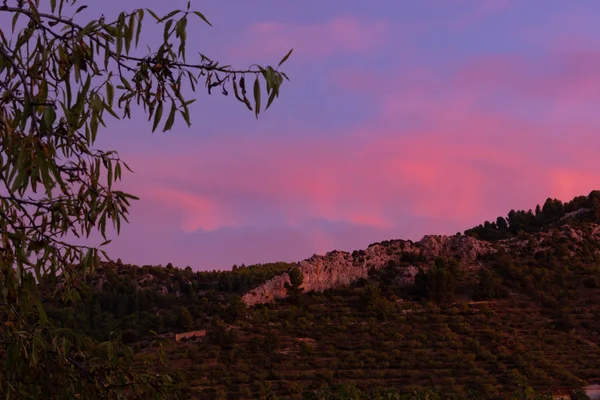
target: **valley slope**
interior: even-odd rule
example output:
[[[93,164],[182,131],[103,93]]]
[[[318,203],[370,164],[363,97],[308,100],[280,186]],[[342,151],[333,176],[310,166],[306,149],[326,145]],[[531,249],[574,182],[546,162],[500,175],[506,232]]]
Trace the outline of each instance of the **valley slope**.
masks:
[[[147,349],[152,330],[165,339],[169,365],[176,370],[189,398],[207,399],[278,398],[390,398],[433,388],[444,394],[443,398],[489,398],[528,387],[546,393],[557,387],[578,387],[600,379],[600,192],[595,191],[566,203],[551,199],[530,211],[514,211],[454,236],[427,236],[417,242],[398,240],[385,241],[351,253],[336,251],[295,263],[280,263],[235,267],[230,271],[196,272],[185,268],[107,264],[88,278],[80,304],[48,303],[46,312],[58,324],[103,341],[116,332],[136,350],[140,367],[158,361],[158,353]],[[207,331],[204,337],[175,343],[173,334],[196,330]]]

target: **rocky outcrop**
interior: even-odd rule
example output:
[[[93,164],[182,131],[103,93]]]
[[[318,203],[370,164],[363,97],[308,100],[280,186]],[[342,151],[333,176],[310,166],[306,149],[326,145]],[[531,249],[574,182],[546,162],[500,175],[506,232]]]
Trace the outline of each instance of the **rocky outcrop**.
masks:
[[[316,255],[297,264],[303,275],[303,283],[302,287],[305,292],[321,292],[325,290],[348,285],[362,278],[366,278],[371,269],[377,270],[386,266],[391,261],[399,261],[404,253],[419,254],[427,258],[432,258],[438,256],[458,256],[467,261],[474,261],[478,256],[494,251],[490,244],[467,236],[438,236],[433,235],[425,237],[417,243],[401,240],[388,241],[371,245],[367,249],[351,253],[340,251],[333,251],[323,256]],[[290,282],[288,273],[283,273],[245,294],[242,299],[249,306],[268,303],[287,296],[286,284]],[[417,272],[417,268],[413,266],[405,267],[399,274],[398,281],[407,284],[412,283]]]
[[[180,342],[182,340],[188,340],[196,338],[201,338],[206,336],[207,331],[205,330],[196,330],[198,331],[193,331],[182,333],[175,334],[175,340],[176,342]]]
[[[270,303],[279,298],[285,298],[287,294],[287,291],[285,287],[286,283],[289,283],[289,276],[286,272],[267,281],[261,285],[245,294],[242,298],[242,301],[249,306]]]
[[[418,272],[418,267],[411,265],[410,266],[400,269],[394,280],[394,283],[399,286],[403,286],[412,285]]]
[[[567,213],[558,220],[562,222],[568,221],[581,216],[591,213],[594,210],[591,208],[582,208],[577,210],[570,212]]]
[[[469,236],[454,236],[426,235],[418,244],[422,254],[428,257],[444,256],[449,257],[459,256],[468,260],[474,260],[481,255],[486,254],[494,250],[489,242],[478,240]]]

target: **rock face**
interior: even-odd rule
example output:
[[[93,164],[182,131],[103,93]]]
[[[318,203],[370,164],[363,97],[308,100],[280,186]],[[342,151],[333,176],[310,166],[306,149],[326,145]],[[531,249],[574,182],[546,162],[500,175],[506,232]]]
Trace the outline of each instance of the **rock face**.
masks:
[[[489,242],[481,241],[468,236],[453,236],[427,235],[418,243],[422,254],[428,257],[445,256],[460,256],[469,260],[474,260],[481,255],[486,254],[493,250]]]
[[[178,342],[185,339],[189,340],[189,339],[205,337],[207,332],[206,330],[200,330],[196,331],[192,331],[183,333],[175,334],[175,341]]]
[[[388,241],[371,245],[367,249],[351,253],[340,251],[332,251],[323,256],[316,255],[297,264],[304,277],[302,287],[305,292],[315,291],[320,292],[325,290],[348,285],[362,278],[366,278],[371,269],[377,270],[383,268],[391,261],[399,261],[401,256],[406,253],[420,255],[430,258],[438,256],[461,256],[464,260],[473,261],[480,255],[494,251],[490,244],[467,236],[440,236],[433,235],[425,237],[417,243],[401,240]],[[284,273],[275,277],[245,294],[242,299],[249,306],[268,303],[287,296],[286,284],[290,282],[288,273]],[[417,267],[409,266],[397,277],[400,283],[411,284],[417,272]]]

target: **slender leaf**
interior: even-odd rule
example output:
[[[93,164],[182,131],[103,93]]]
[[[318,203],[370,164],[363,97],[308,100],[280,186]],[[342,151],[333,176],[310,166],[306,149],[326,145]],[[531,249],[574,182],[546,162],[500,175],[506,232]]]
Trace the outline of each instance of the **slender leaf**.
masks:
[[[282,65],[282,64],[286,62],[291,55],[293,51],[293,49],[291,49],[282,59],[278,64],[278,67]]]
[[[261,101],[261,95],[260,84],[258,76],[257,76],[254,83],[254,88],[253,88],[255,104],[255,115],[257,119],[259,114],[260,113]]]
[[[172,127],[174,122],[176,109],[175,102],[172,102],[171,109],[163,130],[163,132],[169,131]]]
[[[204,22],[210,26],[212,26],[212,25],[205,16],[201,13],[197,11],[192,12],[204,21]]]
[[[156,132],[155,131],[159,123],[162,116],[163,108],[163,101],[159,102],[157,108],[155,112],[153,125],[152,132]]]

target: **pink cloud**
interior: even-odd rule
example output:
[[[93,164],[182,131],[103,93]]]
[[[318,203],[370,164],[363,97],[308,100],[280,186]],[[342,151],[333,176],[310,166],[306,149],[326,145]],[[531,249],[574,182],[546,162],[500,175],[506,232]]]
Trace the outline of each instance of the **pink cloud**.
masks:
[[[484,57],[471,60],[449,77],[441,77],[429,70],[399,73],[394,79],[357,71],[363,81],[357,84],[350,71],[336,82],[355,90],[370,91],[381,107],[374,120],[345,135],[306,136],[301,132],[238,138],[234,141],[227,137],[212,138],[205,143],[179,141],[181,146],[174,155],[156,153],[125,157],[138,172],[135,178],[144,202],[139,210],[154,208],[177,216],[177,229],[187,232],[216,230],[231,227],[281,226],[302,230],[312,221],[347,224],[386,231],[395,229],[405,216],[454,221],[464,226],[505,213],[508,208],[530,208],[550,195],[565,199],[591,191],[600,181],[600,162],[594,151],[600,147],[600,120],[592,118],[573,118],[573,113],[600,98],[589,86],[600,87],[600,56],[594,52],[564,55],[552,54],[536,59],[507,56]],[[402,122],[408,117],[419,117],[419,124],[406,129]],[[511,100],[502,108],[493,103],[503,96]],[[522,107],[542,107],[530,113],[522,112]],[[538,73],[541,65],[549,65],[545,74]],[[184,175],[180,171],[200,171]],[[281,28],[265,26],[265,30]],[[494,106],[484,106],[490,100]]]
[[[300,132],[231,138],[225,137],[213,138],[201,145],[194,145],[195,139],[178,138],[180,145],[169,152],[121,154],[137,173],[125,179],[133,183],[130,190],[143,198],[132,208],[132,224],[125,229],[141,229],[146,236],[151,232],[167,237],[212,231],[218,237],[223,237],[221,247],[206,247],[205,252],[224,251],[223,246],[236,249],[237,263],[274,260],[286,251],[290,261],[341,247],[347,250],[363,247],[372,241],[428,233],[453,233],[505,213],[510,209],[532,208],[550,196],[566,200],[600,187],[600,161],[596,153],[600,146],[600,139],[595,126],[584,121],[564,128],[553,126],[553,121],[533,122],[507,116],[478,112],[468,108],[448,126],[447,119],[437,117],[435,107],[430,109],[432,120],[421,129],[411,131],[375,125],[341,137],[336,135],[308,138]],[[328,222],[353,228],[354,239],[324,228]],[[198,265],[199,260],[191,258],[198,250],[181,248],[181,264]],[[284,230],[288,238],[302,237],[302,247],[293,246],[278,237]],[[251,232],[238,238],[229,228]],[[260,247],[260,251],[248,248],[247,240]],[[408,220],[420,221],[418,226],[406,225]],[[174,248],[180,245],[169,240],[166,245]],[[225,240],[225,231],[237,239]],[[216,256],[207,256],[201,260],[218,260]]]
[[[248,33],[250,38],[244,42],[243,46],[236,46],[230,51],[236,56],[245,58],[249,57],[282,56],[293,47],[295,57],[325,57],[336,54],[345,54],[368,53],[382,46],[387,41],[389,29],[388,23],[384,20],[370,21],[363,21],[353,16],[340,16],[319,24],[300,25],[295,23],[284,23],[269,21],[256,24],[251,27]]]
[[[493,16],[507,11],[514,4],[514,0],[457,0],[450,2],[456,5],[465,5],[468,7],[468,11],[459,19],[453,22],[453,27],[457,29],[465,29],[471,25]]]
[[[217,229],[228,226],[260,226],[263,215],[268,215],[263,223],[303,229],[308,221],[330,221],[380,229],[393,229],[405,215],[461,221],[466,225],[507,212],[507,198],[523,198],[527,200],[513,207],[532,207],[550,194],[564,199],[589,192],[600,179],[600,175],[586,171],[600,170],[600,163],[595,157],[578,158],[583,149],[600,148],[600,140],[586,136],[571,136],[568,146],[559,141],[549,141],[541,150],[538,140],[548,126],[542,124],[533,129],[531,124],[513,120],[504,121],[499,129],[498,120],[473,118],[452,129],[462,132],[460,136],[452,136],[443,125],[434,130],[417,132],[404,137],[393,131],[373,131],[347,137],[345,149],[341,151],[338,138],[322,139],[315,144],[299,135],[283,140],[273,136],[240,140],[235,147],[247,148],[246,140],[259,141],[260,145],[246,155],[229,158],[221,156],[231,151],[231,142],[226,139],[213,141],[211,146],[197,149],[193,156],[184,152],[176,157],[155,155],[132,159],[130,163],[142,174],[136,178],[146,188],[141,200],[163,204],[156,213],[177,213],[182,231]],[[204,162],[212,165],[210,173],[189,175],[178,179],[174,171],[202,171]],[[156,183],[170,178],[172,184],[187,188],[184,193]],[[498,132],[498,139],[492,139],[485,132]],[[523,140],[524,135],[532,135],[533,139]]]
[[[553,123],[571,126],[581,120],[586,125],[600,123],[596,110],[600,95],[596,88],[600,86],[600,52],[593,50],[579,50],[556,49],[539,56],[497,55],[479,56],[466,60],[461,67],[448,75],[434,69],[416,68],[395,73],[377,74],[362,70],[345,69],[332,73],[333,82],[345,92],[364,93],[376,98],[380,105],[378,119],[384,127],[408,117],[419,118],[434,126],[443,122],[447,127],[457,127],[474,118],[479,121],[486,117],[501,123],[517,115],[521,118],[552,119]],[[488,134],[490,129],[498,133],[493,124],[488,123]]]
[[[416,239],[423,233],[455,233],[514,209],[531,208],[551,196],[566,200],[600,187],[600,114],[597,109],[600,98],[600,53],[594,50],[600,42],[592,38],[581,42],[577,28],[583,8],[568,17],[567,28],[548,11],[538,18],[549,25],[516,28],[505,33],[536,47],[516,46],[522,54],[488,54],[467,59],[457,59],[471,49],[460,47],[449,61],[427,49],[414,49],[416,58],[393,54],[402,63],[396,68],[390,65],[332,71],[329,77],[336,85],[330,94],[344,104],[364,101],[375,113],[348,132],[306,132],[294,125],[294,114],[274,132],[255,135],[198,135],[192,138],[179,136],[165,148],[121,155],[138,172],[127,180],[128,188],[143,199],[132,208],[132,224],[125,229],[160,236],[186,263],[224,260],[223,254],[235,253],[236,263],[282,259],[294,260],[336,248],[352,249],[366,246],[369,242],[397,237]],[[296,57],[319,58],[352,54],[368,56],[401,28],[389,26],[385,20],[365,20],[353,17],[340,17],[314,24],[266,22],[251,27],[243,45],[232,50],[237,57],[280,57],[293,46]],[[492,18],[501,17],[505,8],[520,5],[513,0],[448,0],[440,4],[461,7],[462,19],[455,26],[465,28]],[[424,42],[414,35],[394,35],[422,46],[445,32],[420,21]],[[155,258],[165,252],[153,248]]]
[[[203,195],[175,189],[158,185],[151,185],[149,186],[144,186],[136,193],[145,200],[139,202],[138,207],[146,208],[142,212],[146,214],[156,222],[154,218],[166,215],[172,217],[177,216],[178,225],[182,231],[191,233],[199,230],[206,231],[212,231],[226,227],[237,226],[231,210],[226,210],[215,200]]]
[[[600,98],[600,93],[594,89],[600,86],[600,52],[595,50],[591,51],[559,49],[550,51],[542,56],[530,58],[520,57],[513,55],[479,57],[469,60],[453,77],[445,88],[452,94],[460,93],[461,97],[470,94],[477,100],[486,97],[492,97],[500,93],[506,93],[518,99],[524,98],[549,104],[554,107],[555,111],[570,117],[572,112],[596,103]],[[569,118],[569,124],[577,119]]]
[[[556,197],[566,199],[573,196],[574,193],[587,194],[591,188],[600,188],[600,172],[596,167],[596,171],[584,171],[579,168],[557,168],[550,171],[554,186],[551,194]]]
[[[121,155],[138,173],[126,179],[143,199],[132,210],[134,220],[150,220],[162,230],[188,235],[192,232],[221,232],[231,228],[260,232],[268,248],[267,231],[297,232],[309,248],[323,252],[339,246],[341,242],[325,227],[336,226],[352,227],[383,239],[415,232],[454,233],[440,229],[462,230],[505,213],[510,209],[533,208],[547,197],[557,197],[563,200],[600,188],[600,134],[600,119],[595,108],[600,96],[593,88],[600,87],[600,54],[593,51],[569,51],[562,49],[538,57],[488,56],[471,59],[452,73],[444,76],[432,69],[405,70],[392,75],[347,69],[334,80],[339,88],[359,96],[368,95],[379,107],[373,119],[345,134],[306,135],[290,124],[286,132],[266,133],[256,136],[177,138],[179,144],[153,152]],[[266,31],[288,28],[267,25],[260,28]],[[415,219],[424,225],[418,227],[404,225]],[[414,119],[419,122],[407,126],[406,119]]]
[[[546,51],[565,50],[569,51],[596,48],[600,45],[600,38],[594,33],[597,23],[598,3],[589,1],[568,2],[568,7],[563,6],[567,3],[558,6],[549,4],[548,7],[535,14],[535,18],[526,26],[521,26],[518,32],[521,41],[530,45],[537,49],[541,49]]]

